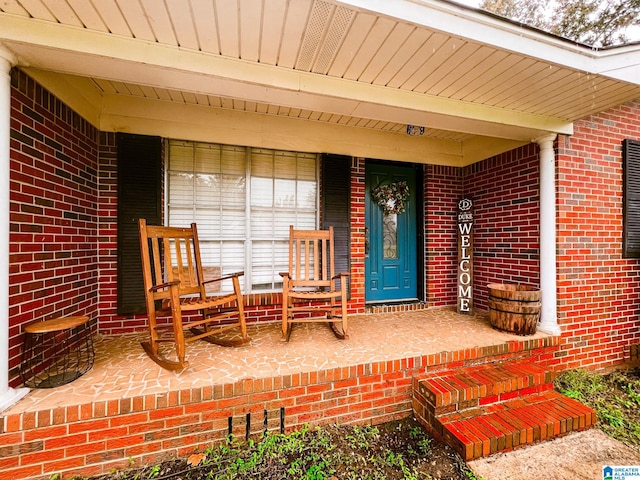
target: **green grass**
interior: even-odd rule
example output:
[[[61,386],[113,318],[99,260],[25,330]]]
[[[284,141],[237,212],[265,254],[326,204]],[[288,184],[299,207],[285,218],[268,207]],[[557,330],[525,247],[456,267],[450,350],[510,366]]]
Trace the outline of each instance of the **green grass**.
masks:
[[[559,375],[555,382],[556,389],[568,396],[576,399],[589,406],[595,410],[598,418],[597,426],[608,435],[628,445],[640,448],[640,370],[621,370],[606,374],[595,373],[582,370],[572,370]]]

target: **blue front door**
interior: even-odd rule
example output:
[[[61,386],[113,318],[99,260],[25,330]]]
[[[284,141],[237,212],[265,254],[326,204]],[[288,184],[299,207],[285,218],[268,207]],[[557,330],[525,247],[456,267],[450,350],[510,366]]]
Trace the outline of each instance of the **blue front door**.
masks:
[[[365,171],[365,190],[366,194],[365,213],[366,240],[365,249],[365,298],[366,302],[414,301],[418,298],[417,291],[416,174],[413,168],[383,164],[367,163]],[[386,208],[379,203],[387,203]]]

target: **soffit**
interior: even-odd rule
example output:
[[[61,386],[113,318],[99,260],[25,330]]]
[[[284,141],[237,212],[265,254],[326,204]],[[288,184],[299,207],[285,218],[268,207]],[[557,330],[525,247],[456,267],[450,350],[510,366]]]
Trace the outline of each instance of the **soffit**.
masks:
[[[473,10],[440,1],[280,0],[192,0],[161,2],[153,0],[4,0],[0,5],[0,41],[16,54],[23,67],[91,79],[82,83],[86,100],[115,95],[297,118],[402,133],[408,124],[424,125],[429,136],[463,143],[476,135],[526,141],[543,132],[571,133],[572,121],[640,97],[640,85],[599,71],[590,52],[544,35],[522,31]],[[638,51],[630,51],[626,65],[637,60]],[[606,67],[615,71],[620,61]]]

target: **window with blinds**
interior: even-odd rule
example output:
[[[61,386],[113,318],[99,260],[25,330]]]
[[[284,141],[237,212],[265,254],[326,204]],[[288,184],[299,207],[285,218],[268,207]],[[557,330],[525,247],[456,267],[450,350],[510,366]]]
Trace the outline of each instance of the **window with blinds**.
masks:
[[[276,290],[282,287],[279,272],[287,270],[289,225],[306,229],[317,229],[318,207],[318,155],[306,153],[171,140],[168,149],[168,224],[178,226],[197,222],[203,266],[208,269],[225,273],[244,270],[243,289],[245,293]]]

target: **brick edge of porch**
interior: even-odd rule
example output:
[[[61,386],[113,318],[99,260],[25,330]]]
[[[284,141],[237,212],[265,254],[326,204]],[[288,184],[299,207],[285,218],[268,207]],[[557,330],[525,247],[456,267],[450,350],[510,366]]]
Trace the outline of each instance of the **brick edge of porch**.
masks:
[[[158,395],[147,395],[5,415],[0,423],[0,469],[16,480],[49,478],[54,473],[88,476],[108,473],[113,469],[131,468],[133,459],[138,466],[189,453],[225,439],[230,425],[235,435],[257,435],[265,429],[261,418],[266,414],[267,429],[274,430],[280,428],[276,413],[284,409],[284,427],[287,432],[306,424],[314,425],[334,423],[350,424],[381,423],[410,416],[412,412],[414,378],[428,373],[485,363],[527,359],[543,364],[553,363],[554,355],[559,349],[560,337],[514,340],[502,344],[350,366],[258,379],[246,379],[233,383],[173,391]],[[249,413],[255,418],[248,432],[245,420]]]

